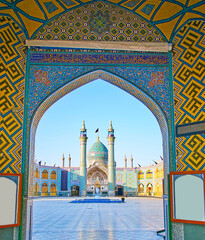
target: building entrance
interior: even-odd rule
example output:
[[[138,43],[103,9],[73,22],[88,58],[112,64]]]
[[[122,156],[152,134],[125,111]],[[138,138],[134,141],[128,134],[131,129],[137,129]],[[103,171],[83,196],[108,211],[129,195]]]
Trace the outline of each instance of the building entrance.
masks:
[[[115,195],[118,196],[123,196],[123,186],[117,186],[116,189]]]
[[[79,186],[75,185],[71,187],[71,196],[79,196]]]
[[[100,196],[101,192],[101,189],[100,191],[101,187],[100,185],[95,185],[94,195],[96,196]]]

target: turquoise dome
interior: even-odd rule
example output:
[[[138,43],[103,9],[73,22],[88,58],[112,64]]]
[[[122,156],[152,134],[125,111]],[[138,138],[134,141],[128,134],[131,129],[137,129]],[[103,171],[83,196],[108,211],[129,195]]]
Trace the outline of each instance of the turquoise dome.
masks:
[[[102,164],[107,164],[108,160],[108,151],[105,145],[99,141],[99,139],[98,138],[97,142],[94,143],[88,151],[88,155],[87,156],[89,165],[93,164],[95,162],[104,163]]]

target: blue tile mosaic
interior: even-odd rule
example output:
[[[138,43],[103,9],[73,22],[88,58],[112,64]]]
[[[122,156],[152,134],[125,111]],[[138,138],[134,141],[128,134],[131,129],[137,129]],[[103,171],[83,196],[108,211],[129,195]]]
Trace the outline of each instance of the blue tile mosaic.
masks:
[[[112,67],[100,66],[102,67],[94,66],[45,66],[31,66],[30,71],[30,80],[29,103],[29,115],[30,117],[40,103],[46,99],[50,95],[61,87],[79,77],[98,69],[104,70],[112,75],[116,75],[135,85],[136,86],[146,93],[158,103],[164,111],[169,119],[169,68],[167,67]]]

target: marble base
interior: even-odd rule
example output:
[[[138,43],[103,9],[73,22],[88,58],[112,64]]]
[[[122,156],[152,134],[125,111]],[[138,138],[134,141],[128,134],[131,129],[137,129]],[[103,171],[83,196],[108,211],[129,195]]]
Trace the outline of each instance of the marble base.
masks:
[[[108,195],[109,197],[113,196],[114,197],[115,195],[115,191],[108,191]]]
[[[86,195],[86,191],[80,191],[80,196],[85,197]]]

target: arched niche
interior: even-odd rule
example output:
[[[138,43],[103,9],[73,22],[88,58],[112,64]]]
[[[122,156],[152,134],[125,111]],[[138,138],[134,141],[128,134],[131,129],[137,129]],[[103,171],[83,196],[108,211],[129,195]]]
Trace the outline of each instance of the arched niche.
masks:
[[[52,105],[61,98],[70,92],[85,84],[100,78],[101,79],[117,87],[118,87],[127,92],[140,101],[149,108],[156,118],[159,124],[162,133],[163,149],[164,162],[165,176],[169,170],[169,158],[168,125],[167,119],[164,113],[159,104],[150,97],[144,92],[140,89],[126,80],[109,72],[102,70],[96,70],[83,75],[66,84],[62,87],[57,90],[43,101],[37,108],[34,113],[31,119],[30,126],[30,141],[29,164],[29,169],[33,169],[34,159],[35,139],[35,135],[38,124],[45,111]],[[34,172],[30,171],[29,180],[29,189],[33,189],[33,173]],[[165,178],[165,192],[167,188],[167,182]]]

